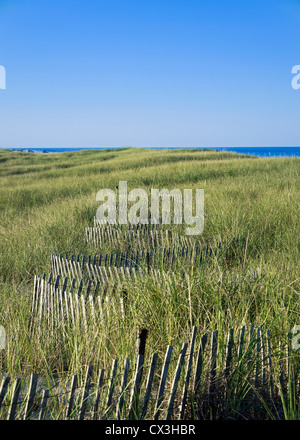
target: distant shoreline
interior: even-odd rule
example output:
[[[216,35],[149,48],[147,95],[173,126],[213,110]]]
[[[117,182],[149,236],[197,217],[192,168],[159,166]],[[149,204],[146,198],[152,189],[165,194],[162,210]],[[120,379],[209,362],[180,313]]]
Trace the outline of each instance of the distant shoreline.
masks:
[[[246,154],[259,157],[300,157],[300,147],[230,147],[131,147],[103,147],[85,148],[87,147],[79,148],[9,148],[10,151],[38,154],[46,154],[68,152],[72,152],[88,150],[117,150],[125,148],[136,148],[158,150],[178,150],[182,149],[187,150],[206,150],[210,151],[213,150],[223,152],[234,152],[240,154]]]

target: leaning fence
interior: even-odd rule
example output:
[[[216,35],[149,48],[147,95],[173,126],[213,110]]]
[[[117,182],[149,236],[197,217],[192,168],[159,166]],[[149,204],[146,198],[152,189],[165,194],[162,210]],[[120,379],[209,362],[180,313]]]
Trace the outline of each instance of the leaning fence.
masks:
[[[163,357],[156,352],[149,356],[145,356],[147,331],[140,330],[135,360],[131,362],[129,357],[122,360],[115,358],[107,372],[104,368],[95,369],[92,365],[87,366],[84,378],[76,374],[72,375],[67,383],[57,384],[51,388],[45,388],[41,377],[34,373],[27,381],[16,378],[4,377],[0,387],[0,419],[50,419],[54,418],[73,419],[132,419],[171,420],[196,419],[220,417],[225,414],[237,417],[245,411],[264,413],[264,401],[279,414],[281,397],[288,392],[288,377],[291,366],[287,350],[288,346],[278,345],[278,340],[273,343],[269,331],[264,332],[261,327],[255,329],[252,324],[247,329],[244,325],[237,333],[232,328],[225,336],[216,331],[209,334],[198,334],[198,327],[193,327],[189,343],[184,341],[178,354],[171,345],[167,346]],[[273,359],[276,355],[280,358],[280,369],[274,372]]]
[[[289,393],[289,377],[292,362],[288,344],[284,345],[267,331],[251,326],[238,329],[230,329],[227,335],[221,330],[201,334],[196,326],[192,328],[189,342],[183,340],[179,353],[178,346],[167,345],[164,352],[150,353],[146,345],[147,330],[143,328],[139,334],[136,355],[112,359],[107,368],[91,365],[86,366],[85,376],[78,372],[69,377],[49,383],[35,372],[28,378],[12,378],[5,375],[0,386],[0,419],[152,419],[157,420],[237,417],[241,414],[265,414],[266,403],[280,417],[284,395]],[[109,225],[100,225],[95,221],[94,228],[86,228],[86,241],[99,245],[117,243],[121,240],[133,242],[130,251],[90,255],[51,255],[51,276],[35,276],[29,330],[31,337],[49,332],[56,338],[62,336],[64,341],[70,337],[70,332],[79,329],[82,336],[89,329],[105,327],[112,317],[126,320],[126,302],[130,289],[146,286],[149,280],[160,288],[178,282],[182,285],[188,276],[186,269],[201,267],[217,256],[221,248],[220,242],[214,247],[204,245],[153,225],[115,228]],[[250,277],[258,275],[254,271]]]

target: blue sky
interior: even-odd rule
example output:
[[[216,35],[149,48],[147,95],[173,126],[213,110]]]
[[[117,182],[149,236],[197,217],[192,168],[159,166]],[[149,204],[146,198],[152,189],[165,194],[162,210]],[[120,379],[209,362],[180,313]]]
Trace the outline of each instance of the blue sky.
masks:
[[[153,146],[225,147],[252,146],[300,146],[300,91],[291,87],[292,67],[300,63],[300,0],[227,1],[175,0],[63,0],[0,0],[0,64],[6,68],[7,90],[0,90],[0,147],[42,147]]]

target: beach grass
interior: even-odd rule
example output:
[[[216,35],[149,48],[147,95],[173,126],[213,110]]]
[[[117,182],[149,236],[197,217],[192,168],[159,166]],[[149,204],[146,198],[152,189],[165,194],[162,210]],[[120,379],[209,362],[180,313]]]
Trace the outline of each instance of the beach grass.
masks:
[[[126,148],[118,150],[91,150],[52,154],[37,154],[0,150],[0,324],[6,329],[6,349],[0,353],[1,373],[15,377],[27,377],[34,371],[49,381],[56,379],[65,380],[72,374],[85,371],[86,366],[91,364],[103,369],[115,358],[134,357],[137,328],[148,328],[147,349],[149,353],[157,352],[162,358],[169,343],[178,354],[183,341],[189,341],[193,326],[197,326],[201,335],[219,329],[220,341],[224,341],[229,330],[252,324],[270,331],[274,341],[285,341],[292,328],[300,322],[299,291],[299,220],[300,160],[296,158],[262,158],[210,150],[159,150]],[[127,181],[128,189],[143,188],[150,194],[151,188],[205,189],[205,217],[203,233],[194,239],[215,248],[220,241],[224,250],[197,269],[187,268],[188,279],[163,290],[150,280],[143,288],[131,288],[125,320],[112,313],[105,327],[89,327],[87,331],[70,328],[67,339],[42,335],[33,338],[28,329],[34,275],[50,273],[50,258],[52,254],[91,255],[116,251],[108,244],[99,249],[84,239],[85,226],[92,226],[98,205],[96,194],[102,188],[115,188],[122,179]],[[297,418],[299,413],[284,400],[285,416]],[[295,350],[292,354],[297,361],[298,354]],[[260,277],[252,276],[256,270]]]

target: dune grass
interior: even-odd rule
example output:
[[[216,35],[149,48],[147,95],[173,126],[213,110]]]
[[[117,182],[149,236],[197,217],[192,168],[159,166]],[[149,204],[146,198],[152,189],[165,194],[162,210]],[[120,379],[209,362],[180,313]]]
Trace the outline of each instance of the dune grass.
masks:
[[[53,154],[33,154],[0,150],[0,325],[5,326],[7,337],[6,349],[0,355],[2,373],[14,376],[27,376],[33,371],[49,378],[57,377],[64,379],[73,372],[83,371],[87,364],[105,366],[112,358],[133,355],[137,328],[143,327],[149,330],[147,346],[151,353],[155,351],[163,355],[166,346],[171,343],[179,353],[182,341],[189,340],[193,325],[197,325],[202,334],[217,329],[224,337],[231,328],[236,330],[251,323],[269,330],[276,341],[285,340],[295,324],[300,324],[299,291],[299,182],[300,161],[296,158],[258,158],[224,152],[191,150],[143,150],[129,148],[120,150],[88,151]],[[28,329],[34,274],[50,273],[50,254],[93,254],[112,250],[107,246],[100,250],[84,241],[84,227],[92,224],[97,209],[96,194],[102,188],[115,188],[120,180],[127,180],[129,189],[142,188],[149,192],[151,188],[203,188],[205,193],[205,222],[203,234],[198,238],[215,247],[219,240],[226,251],[202,267],[200,272],[189,271],[189,283],[178,284],[162,291],[151,280],[146,288],[132,291],[125,321],[113,316],[105,329],[89,328],[86,335],[71,329],[68,343],[49,338],[31,339]],[[258,268],[263,275],[254,281],[249,274]]]

